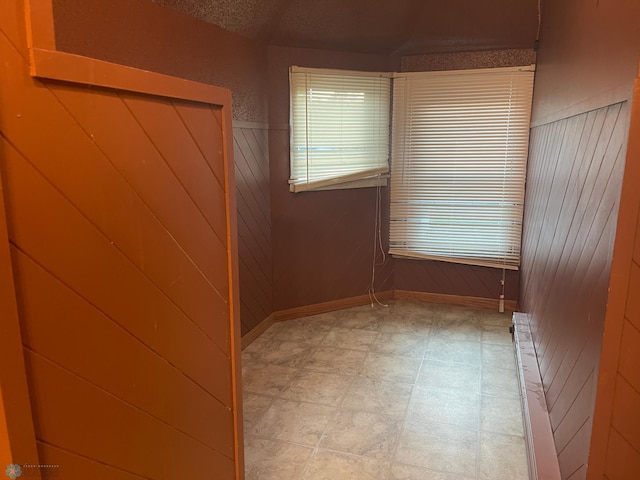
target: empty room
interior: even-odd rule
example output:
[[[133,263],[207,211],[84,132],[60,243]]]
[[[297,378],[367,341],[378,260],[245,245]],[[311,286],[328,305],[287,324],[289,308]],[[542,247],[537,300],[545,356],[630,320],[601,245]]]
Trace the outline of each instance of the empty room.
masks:
[[[640,478],[640,85],[640,5],[636,0],[402,1],[325,0],[0,0],[0,474],[8,478],[286,480],[630,480]]]

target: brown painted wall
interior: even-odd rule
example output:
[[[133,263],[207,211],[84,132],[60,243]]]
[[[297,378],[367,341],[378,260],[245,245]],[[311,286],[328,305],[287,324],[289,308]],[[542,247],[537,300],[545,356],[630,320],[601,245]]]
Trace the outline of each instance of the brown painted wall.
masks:
[[[386,56],[364,55],[314,50],[269,47],[269,133],[274,274],[274,308],[280,310],[366,294],[371,280],[376,193],[375,188],[310,192],[294,194],[288,191],[289,165],[289,112],[288,69],[290,65],[314,67],[380,71],[390,71],[398,68],[395,61]],[[380,291],[391,289],[393,285],[392,259],[387,259],[386,265],[378,267],[376,288]],[[386,245],[388,238],[388,187],[382,189],[384,219],[382,237]]]
[[[56,45],[58,50],[74,53],[205,83],[232,89],[234,108],[234,120],[265,122],[267,118],[267,102],[266,83],[267,62],[266,47],[258,43],[147,0],[111,0],[107,2],[96,0],[53,0],[56,29]]]
[[[600,1],[568,0],[564,1],[542,0],[542,24],[537,66],[536,87],[533,109],[533,122],[539,124],[602,107],[629,98],[633,81],[637,75],[637,67],[640,56],[640,30],[637,25],[637,20],[640,16],[640,3],[635,0]]]
[[[234,119],[242,121],[243,128],[234,128],[237,187],[241,298],[241,315],[244,334],[273,312],[270,201],[268,191],[269,176],[268,165],[268,140],[263,122],[267,122],[267,49],[263,45],[147,0],[115,0],[111,2],[79,0],[54,0],[57,48],[61,50],[228,88],[232,90]],[[142,21],[144,28],[138,28]]]
[[[9,11],[0,16],[0,55],[4,61],[0,74],[0,168],[22,340],[39,459],[21,458],[19,463],[59,464],[59,478],[205,478],[215,472],[217,478],[236,479],[236,403],[232,373],[232,287],[229,283],[235,240],[226,205],[234,205],[227,188],[233,177],[227,174],[222,109],[211,105],[76,84],[36,80],[30,77],[23,2],[9,2]],[[159,77],[139,72],[148,89]]]

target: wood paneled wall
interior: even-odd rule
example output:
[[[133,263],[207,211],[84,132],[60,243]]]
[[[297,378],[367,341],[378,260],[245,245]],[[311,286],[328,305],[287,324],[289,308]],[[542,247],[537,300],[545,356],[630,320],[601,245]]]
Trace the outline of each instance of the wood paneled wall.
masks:
[[[234,127],[235,165],[236,175],[239,253],[239,271],[242,335],[246,334],[273,313],[273,277],[271,213],[268,130],[267,125],[244,123],[239,123]]]
[[[588,480],[628,480],[640,478],[640,269],[640,80],[636,82],[632,109],[629,139],[609,287],[609,293],[598,382],[592,441],[589,459]]]
[[[594,408],[595,386],[607,298],[607,291],[624,159],[628,121],[627,103],[620,103],[532,129],[527,183],[520,306],[529,315],[563,479],[585,479]]]
[[[234,206],[232,161],[222,126],[230,124],[230,95],[220,90],[226,110],[204,103],[172,99],[168,89],[163,97],[70,83],[31,78],[24,5],[20,2],[4,2],[0,24],[0,174],[12,265],[0,264],[4,272],[12,270],[39,458],[14,458],[18,464],[59,464],[58,476],[65,479],[112,478],[125,479],[240,478],[242,461],[236,445],[242,443],[233,359],[237,348],[231,343],[235,310],[235,223],[228,213]],[[107,80],[137,76],[152,92],[154,84],[177,85],[158,75],[103,65]],[[81,59],[75,57],[66,62],[69,76]],[[37,14],[46,9],[46,2],[38,1]],[[34,37],[42,34],[34,20]],[[0,393],[11,386],[2,384]]]

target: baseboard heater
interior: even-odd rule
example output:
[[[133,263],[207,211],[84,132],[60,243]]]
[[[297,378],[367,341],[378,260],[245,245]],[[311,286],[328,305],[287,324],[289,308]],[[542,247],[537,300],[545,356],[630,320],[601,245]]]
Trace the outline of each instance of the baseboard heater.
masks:
[[[557,456],[543,387],[529,325],[528,315],[521,313],[513,313],[513,324],[514,346],[517,365],[524,424],[525,435],[528,457],[530,480],[561,480]]]

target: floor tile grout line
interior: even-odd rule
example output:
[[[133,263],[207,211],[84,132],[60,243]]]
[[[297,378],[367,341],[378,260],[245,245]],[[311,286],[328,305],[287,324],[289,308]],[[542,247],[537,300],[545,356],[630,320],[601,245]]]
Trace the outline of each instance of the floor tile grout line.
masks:
[[[339,413],[345,398],[359,374],[370,351],[366,351],[365,357],[351,380],[345,389],[337,403],[329,419],[325,425],[322,432],[319,436],[314,449],[307,461],[300,475],[300,479],[304,478],[305,474],[309,467],[313,458],[315,458],[321,447],[322,442],[326,435],[329,427]],[[322,340],[324,340],[335,326],[335,324],[325,335]]]
[[[412,387],[411,393],[405,410],[405,414],[402,422],[400,430],[393,449],[392,460],[392,465],[397,459],[398,449],[399,447],[407,426],[409,414],[411,410],[414,399],[416,394],[417,384],[423,366],[425,362],[424,355],[421,360],[420,365],[416,374]],[[425,355],[426,353],[426,349],[428,345],[429,339],[427,339],[427,344],[425,347]]]
[[[479,319],[475,326],[480,331],[480,340],[478,343],[480,347],[480,366],[464,362],[459,363],[428,357],[428,349],[429,345],[434,339],[434,335],[425,335],[422,355],[418,357],[411,355],[406,355],[401,352],[383,352],[382,355],[398,358],[399,357],[416,359],[420,358],[420,363],[411,386],[410,397],[405,408],[404,416],[402,418],[402,427],[395,440],[393,450],[393,454],[389,456],[388,461],[392,463],[396,462],[396,458],[399,445],[407,425],[408,419],[419,385],[419,378],[424,369],[426,364],[430,361],[435,361],[439,363],[446,363],[454,365],[468,365],[478,367],[479,371],[479,387],[478,396],[479,408],[481,408],[483,398],[497,398],[489,394],[484,394],[482,390],[486,373],[486,368],[493,368],[497,370],[504,370],[495,365],[487,367],[483,361],[485,344],[492,344],[496,346],[508,346],[503,342],[494,340],[490,342],[483,338],[482,333],[483,333],[486,319]],[[312,454],[311,453],[302,471],[301,478],[308,467],[309,463],[319,449],[323,439],[332,420],[340,411],[351,411],[352,409],[344,405],[347,395],[357,378],[369,378],[374,381],[393,382],[393,379],[387,378],[374,378],[363,374],[362,370],[367,358],[373,353],[380,353],[372,350],[373,345],[369,345],[364,356],[356,372],[352,375],[346,375],[341,372],[340,375],[351,379],[346,386],[342,388],[340,398],[336,406],[331,406],[333,409],[330,420],[326,423]],[[253,392],[259,395],[261,394],[270,398],[270,403],[263,410],[262,416],[270,408],[277,399],[296,402],[314,404],[314,402],[308,402],[291,398],[282,397],[282,393],[286,391],[294,380],[299,376],[313,355],[318,349],[329,345],[323,345],[322,342],[315,344],[313,348],[299,365],[293,369],[295,372],[289,379],[284,386],[280,388],[276,395]],[[480,436],[482,423],[481,412],[479,412],[476,433],[478,440],[478,448],[480,448]],[[331,330],[339,325],[338,321],[334,319],[326,332],[322,333],[322,339],[326,338]],[[335,450],[341,454],[365,458],[376,458],[373,457]],[[480,460],[480,452],[476,451],[476,475],[480,475],[478,463]],[[411,333],[408,331],[403,332],[384,332],[392,335],[394,334]],[[515,438],[521,438],[521,436],[515,436],[499,432],[495,432],[496,434],[513,436]],[[384,414],[397,421],[398,416]],[[376,341],[380,338],[382,332],[377,332]],[[353,326],[350,330],[364,330]],[[433,312],[429,311],[429,316],[433,317]],[[431,319],[430,324],[432,325],[436,322]],[[497,397],[499,398],[511,399],[511,397]],[[343,348],[344,344],[340,346],[335,348]],[[425,468],[422,466],[416,465],[416,467]],[[399,383],[407,385],[404,381]],[[411,316],[416,316],[412,311]],[[394,313],[390,309],[388,313]],[[363,351],[361,348],[356,351]],[[307,371],[313,371],[311,368]],[[307,445],[306,448],[312,448]],[[279,335],[277,333],[274,338]],[[429,386],[425,388],[433,388]],[[431,328],[433,332],[433,325]]]

